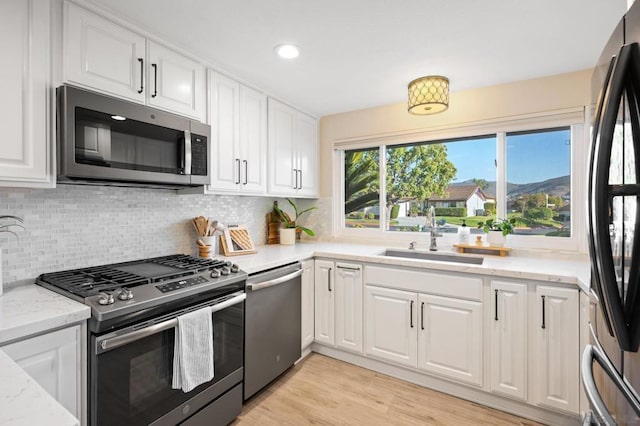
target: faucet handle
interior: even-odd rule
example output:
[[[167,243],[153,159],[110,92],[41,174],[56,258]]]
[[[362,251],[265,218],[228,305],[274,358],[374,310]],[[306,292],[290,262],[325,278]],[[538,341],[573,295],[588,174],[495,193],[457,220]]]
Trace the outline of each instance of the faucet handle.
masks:
[[[417,245],[417,242],[415,241],[411,241],[409,244],[409,249],[414,250],[412,249],[416,249]]]

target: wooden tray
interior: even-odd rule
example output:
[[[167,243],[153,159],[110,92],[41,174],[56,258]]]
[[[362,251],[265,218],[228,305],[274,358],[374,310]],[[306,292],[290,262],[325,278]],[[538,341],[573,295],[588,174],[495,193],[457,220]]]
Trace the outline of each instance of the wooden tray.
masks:
[[[472,244],[459,244],[457,243],[452,245],[459,250],[457,252],[464,253],[470,251],[483,251],[487,253],[487,254],[496,255],[503,257],[512,249],[508,247],[502,247],[482,245]]]
[[[220,239],[221,246],[224,256],[231,256],[255,253],[257,252],[246,225],[228,225]]]

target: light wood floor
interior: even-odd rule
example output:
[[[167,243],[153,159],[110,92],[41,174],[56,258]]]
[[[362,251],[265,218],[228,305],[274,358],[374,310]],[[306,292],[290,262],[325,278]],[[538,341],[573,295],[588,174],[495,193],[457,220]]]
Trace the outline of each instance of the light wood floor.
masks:
[[[232,424],[236,426],[258,425],[262,426],[279,425],[478,425],[538,425],[528,420],[428,389],[359,367],[317,354],[312,354],[295,366],[277,381],[254,397],[245,405],[239,418]]]

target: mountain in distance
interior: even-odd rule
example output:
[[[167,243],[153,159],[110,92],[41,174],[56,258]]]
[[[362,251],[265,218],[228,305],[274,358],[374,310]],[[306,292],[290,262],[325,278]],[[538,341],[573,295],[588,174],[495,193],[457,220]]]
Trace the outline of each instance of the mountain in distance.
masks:
[[[525,194],[546,193],[546,194],[559,196],[566,198],[570,192],[570,175],[558,177],[538,182],[534,182],[523,184],[518,184],[507,182],[507,192],[510,198]],[[495,198],[496,190],[496,181],[488,181],[488,187],[483,191],[491,198]],[[465,180],[467,181],[454,183],[451,185],[466,185],[473,184],[473,180]]]

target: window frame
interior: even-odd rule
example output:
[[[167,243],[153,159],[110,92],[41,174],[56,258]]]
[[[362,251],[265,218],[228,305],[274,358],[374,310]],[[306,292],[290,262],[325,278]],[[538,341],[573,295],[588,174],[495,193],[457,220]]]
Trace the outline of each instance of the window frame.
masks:
[[[571,237],[547,237],[524,235],[510,235],[508,245],[515,249],[551,249],[572,252],[586,252],[586,183],[589,139],[588,135],[589,115],[584,107],[575,108],[544,114],[534,114],[522,117],[479,123],[472,125],[453,125],[447,127],[358,139],[351,139],[334,141],[333,148],[334,185],[333,198],[334,204],[333,237],[371,242],[390,241],[396,243],[417,240],[419,248],[427,249],[429,240],[429,233],[388,231],[384,229],[384,220],[381,220],[377,229],[346,228],[344,209],[344,151],[377,147],[380,151],[380,188],[379,201],[381,217],[386,217],[386,147],[391,146],[431,141],[435,143],[450,140],[471,138],[481,135],[496,135],[496,209],[497,217],[506,217],[506,134],[511,132],[534,131],[562,127],[570,127],[571,135],[570,175],[571,179]],[[444,234],[438,240],[440,247],[447,248],[457,241],[457,234]]]

